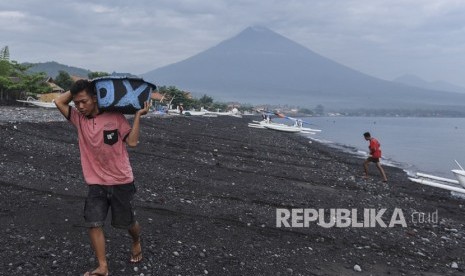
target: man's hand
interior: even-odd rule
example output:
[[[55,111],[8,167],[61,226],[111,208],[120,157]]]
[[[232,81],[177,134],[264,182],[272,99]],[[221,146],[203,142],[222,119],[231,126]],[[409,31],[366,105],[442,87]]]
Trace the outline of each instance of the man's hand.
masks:
[[[150,101],[146,101],[145,103],[144,101],[144,108],[137,111],[135,115],[133,125],[131,131],[128,136],[126,140],[126,142],[129,147],[136,147],[139,139],[140,118],[140,117],[148,113],[149,110],[151,106],[151,102]]]
[[[147,101],[145,102],[144,103],[144,108],[137,111],[136,114],[136,115],[143,116],[141,115],[146,115],[149,111],[149,110],[152,105],[151,101]]]
[[[54,99],[55,104],[61,113],[68,119],[69,119],[69,105],[68,105],[72,100],[72,96],[69,90],[66,92],[61,94],[58,98]]]

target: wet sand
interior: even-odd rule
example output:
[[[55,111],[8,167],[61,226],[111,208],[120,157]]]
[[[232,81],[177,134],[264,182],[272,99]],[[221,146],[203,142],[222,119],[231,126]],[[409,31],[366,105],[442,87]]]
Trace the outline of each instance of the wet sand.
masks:
[[[383,184],[374,166],[370,167],[372,174],[368,181],[361,179],[363,160],[309,140],[303,136],[250,128],[246,125],[254,118],[219,117],[215,118],[187,117],[162,118],[149,116],[142,119],[140,145],[129,150],[138,189],[136,200],[139,220],[143,228],[144,261],[136,265],[128,264],[130,239],[126,232],[113,229],[109,223],[105,226],[109,262],[111,275],[391,275],[462,275],[464,266],[464,199],[452,197],[448,192],[409,182],[404,172],[397,168],[385,167],[390,182]],[[82,212],[86,188],[82,178],[76,134],[72,126],[61,118],[57,111],[37,108],[20,108],[0,107],[0,226],[4,234],[0,238],[4,247],[1,253],[1,275],[79,275],[96,265],[83,223]],[[298,208],[325,209],[328,222],[330,208],[356,209],[362,222],[364,209],[387,210],[382,220],[389,224],[394,209],[402,210],[407,225],[391,227],[322,227],[311,221],[308,227],[294,228],[276,227],[277,208],[284,209]],[[417,212],[429,214],[437,212],[439,220],[418,222]],[[356,265],[360,266],[361,272],[353,270]]]

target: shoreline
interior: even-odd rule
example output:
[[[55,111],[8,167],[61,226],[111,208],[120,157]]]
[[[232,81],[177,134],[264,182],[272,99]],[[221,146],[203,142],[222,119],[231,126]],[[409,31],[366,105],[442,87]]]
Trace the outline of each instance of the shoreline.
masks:
[[[370,131],[376,137],[381,139],[384,161],[389,161],[411,173],[420,172],[450,178],[455,178],[450,170],[458,168],[454,162],[454,158],[462,163],[461,157],[465,151],[452,146],[461,142],[465,133],[465,124],[457,118],[439,118],[434,120],[427,118],[385,118],[342,118],[338,119],[324,118],[317,118],[309,121],[326,129],[319,137],[336,142],[346,151],[345,145],[350,145],[356,148],[355,152],[359,151],[363,152],[368,151],[364,140],[359,137],[358,132]],[[352,147],[348,147],[348,151],[352,151]]]
[[[139,220],[143,228],[144,262],[139,265],[128,265],[130,239],[127,233],[105,226],[111,275],[168,275],[176,274],[203,275],[207,274],[247,275],[460,275],[465,265],[463,250],[465,208],[463,200],[454,198],[447,192],[409,182],[404,172],[399,168],[385,167],[390,183],[383,183],[372,165],[370,181],[361,180],[362,159],[299,136],[247,128],[248,118],[219,117],[215,118],[184,117],[162,118],[151,116],[142,118],[140,145],[129,151],[138,190],[136,198]],[[81,214],[86,189],[82,179],[76,136],[71,125],[63,120],[49,122],[56,114],[51,110],[45,122],[35,123],[17,121],[10,123],[0,120],[0,146],[1,150],[0,173],[0,224],[7,234],[0,238],[6,249],[0,253],[4,261],[1,271],[10,275],[58,274],[75,275],[95,266]],[[338,227],[324,228],[312,222],[308,227],[276,228],[276,209],[328,209],[332,208],[355,209],[362,213],[364,209],[387,209],[385,221],[396,208],[403,210],[408,227]],[[438,223],[414,223],[410,218],[414,212],[432,213],[438,210]],[[33,117],[39,111],[20,110],[27,117]],[[363,272],[354,271],[356,264]]]
[[[307,137],[312,141],[316,142],[347,154],[359,159],[364,160],[368,157],[368,151],[363,151],[354,146],[335,142],[326,140],[321,140],[317,138]],[[412,174],[411,168],[415,168],[415,165],[406,163],[389,158],[382,157],[380,162],[383,166],[392,167],[403,170],[408,177]],[[412,170],[417,172],[417,169]]]

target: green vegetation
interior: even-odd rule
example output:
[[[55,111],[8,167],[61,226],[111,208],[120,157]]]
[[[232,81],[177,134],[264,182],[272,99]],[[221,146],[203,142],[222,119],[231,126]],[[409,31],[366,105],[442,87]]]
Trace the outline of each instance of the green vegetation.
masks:
[[[175,108],[179,105],[183,104],[185,110],[193,109],[197,109],[204,108],[212,111],[221,110],[226,110],[228,106],[226,103],[215,102],[213,98],[207,95],[203,95],[201,98],[197,99],[192,97],[192,95],[188,92],[180,90],[174,86],[162,86],[158,88],[159,93],[163,95],[163,103],[171,103],[172,107]]]
[[[239,111],[244,112],[244,111],[251,112],[255,110],[255,107],[251,104],[241,104],[238,108]]]
[[[88,74],[88,78],[91,79],[97,78],[100,77],[109,76],[112,74],[105,72],[91,72]]]
[[[74,67],[63,65],[56,62],[36,63],[25,63],[21,64],[10,60],[8,45],[0,49],[0,102],[13,102],[17,99],[24,99],[28,96],[35,96],[38,94],[47,93],[52,91],[52,87],[45,82],[49,76],[54,78],[53,82],[65,90],[69,90],[73,83],[73,79],[70,75],[82,77],[86,75],[90,79],[113,75],[131,75],[129,74],[101,72],[99,71],[94,72]],[[206,108],[205,109],[213,111],[225,111],[231,106],[226,103],[219,102],[215,102],[213,97],[205,94],[199,98],[194,98],[190,92],[180,90],[174,86],[162,86],[157,90],[163,95],[162,106],[170,103],[173,108],[175,108],[182,103],[185,110]],[[254,106],[237,103],[233,105],[241,111],[250,111],[254,110]]]
[[[66,91],[69,90],[73,83],[73,81],[71,77],[68,72],[61,70],[60,70],[58,75],[53,82],[62,88]]]
[[[300,108],[298,111],[298,113],[308,115],[313,115],[314,113],[313,111],[307,108]]]
[[[58,76],[60,70],[66,71],[66,72],[72,76],[74,76],[82,78],[86,78],[91,71],[89,70],[84,69],[76,67],[69,66],[52,61],[53,62],[35,63],[25,63],[25,65],[31,65],[30,70],[29,68],[28,73],[46,72],[47,76],[51,77],[55,79],[56,76]]]
[[[321,116],[325,115],[324,106],[320,104],[319,104],[315,107],[314,112],[315,114],[319,116]]]
[[[32,95],[50,92],[51,91],[51,87],[47,85],[44,81],[47,77],[45,73],[39,73],[27,74],[26,72],[30,66],[20,64],[15,61],[11,61],[4,59],[0,59],[0,101],[11,101],[17,99],[22,95]]]

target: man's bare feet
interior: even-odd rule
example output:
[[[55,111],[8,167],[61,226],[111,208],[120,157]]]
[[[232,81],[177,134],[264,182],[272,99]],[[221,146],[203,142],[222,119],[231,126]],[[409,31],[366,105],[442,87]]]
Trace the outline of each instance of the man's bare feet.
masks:
[[[140,238],[135,242],[133,242],[132,247],[130,262],[133,263],[137,263],[141,262],[143,257],[142,255],[142,251]]]
[[[108,269],[106,269],[98,267],[99,268],[97,268],[91,272],[89,271],[84,274],[84,276],[108,276],[109,274]]]

